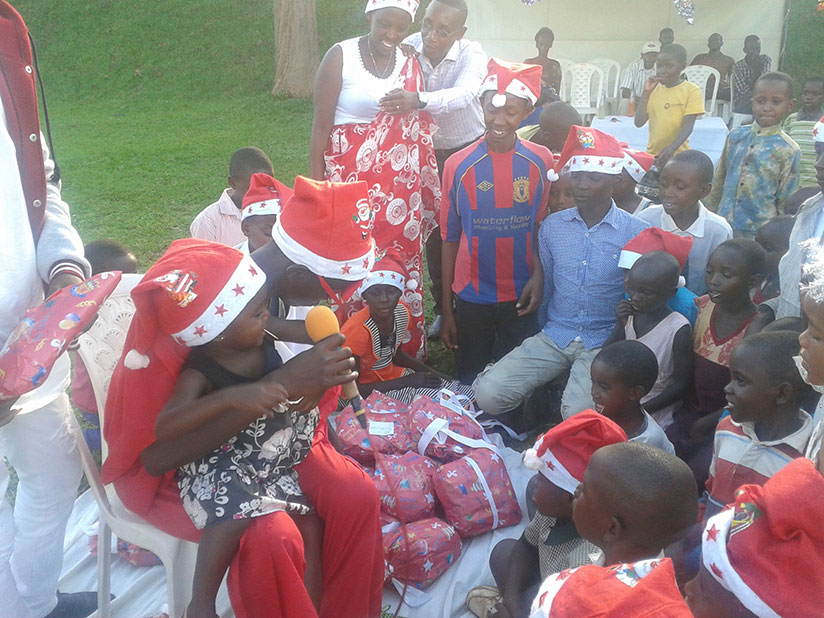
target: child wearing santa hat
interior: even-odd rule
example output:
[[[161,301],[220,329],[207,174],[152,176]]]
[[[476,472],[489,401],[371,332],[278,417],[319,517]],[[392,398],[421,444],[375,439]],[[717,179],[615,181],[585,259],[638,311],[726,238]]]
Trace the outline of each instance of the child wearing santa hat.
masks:
[[[398,254],[387,252],[377,260],[373,269],[360,286],[360,294],[367,306],[352,315],[342,326],[341,331],[346,338],[346,344],[355,358],[360,393],[365,397],[375,389],[383,392],[410,387],[440,387],[442,379],[449,379],[403,351],[400,347],[408,333],[409,309],[402,299],[405,292],[416,288],[415,279],[408,279]]]
[[[734,500],[726,509],[709,520],[702,536],[702,553],[699,574],[685,586],[687,604],[696,618],[725,618],[736,616],[812,618],[821,616],[824,605],[824,577],[822,571],[824,552],[824,478],[807,459],[795,459],[763,485],[744,485],[737,492]]]
[[[236,247],[247,255],[264,245],[272,241],[272,230],[281,209],[281,202],[287,202],[294,191],[267,174],[257,173],[252,175],[248,191],[243,197],[241,215],[241,230],[246,237],[246,241]]]
[[[687,317],[672,309],[670,304],[683,280],[680,276],[681,266],[686,260],[693,240],[671,234],[656,228],[648,228],[627,244],[619,257],[619,267],[631,265],[625,277],[625,287],[627,298],[619,302],[616,308],[616,325],[607,343],[625,340],[637,340],[647,346],[655,355],[658,362],[658,377],[652,389],[640,400],[644,408],[664,430],[672,421],[672,415],[688,392],[691,386],[693,346],[691,325]],[[661,247],[654,251],[649,247]]]
[[[592,406],[590,371],[591,361],[612,331],[615,323],[614,308],[624,295],[623,274],[617,265],[620,248],[650,225],[615,206],[611,196],[616,182],[624,167],[624,153],[616,139],[596,129],[573,125],[556,168],[562,172],[568,168],[576,207],[551,214],[541,224],[538,241],[543,279],[543,303],[538,314],[542,329],[477,377],[473,387],[479,407],[489,414],[515,416],[519,407],[537,388],[569,370],[570,376],[562,396],[561,413],[565,419]]]
[[[541,67],[510,63],[490,59],[488,73],[481,86],[481,100],[487,132],[481,139],[450,157],[445,164],[442,188],[441,219],[444,303],[440,338],[446,347],[455,351],[460,382],[470,384],[486,365],[510,351],[538,330],[535,315],[541,299],[541,271],[535,242],[538,222],[545,215],[549,194],[548,172],[554,160],[547,148],[519,139],[515,130],[532,109],[540,93]]]
[[[257,250],[254,264],[233,248],[231,259],[213,259],[213,252],[197,251],[198,263],[192,264],[192,247],[179,240],[170,252],[180,264],[150,272],[141,284],[146,294],[134,293],[136,312],[126,339],[124,357],[113,373],[103,424],[110,451],[103,467],[104,482],[111,482],[127,509],[169,534],[194,542],[202,536],[184,507],[184,500],[201,524],[205,519],[193,501],[199,501],[209,523],[211,505],[202,504],[213,490],[211,483],[194,486],[181,499],[178,470],[208,455],[214,449],[228,444],[249,425],[250,416],[273,413],[272,408],[288,397],[292,427],[260,443],[259,465],[276,465],[282,455],[292,453],[302,492],[323,521],[322,580],[319,610],[307,589],[305,543],[292,517],[284,509],[266,512],[268,500],[247,499],[224,513],[252,514],[238,544],[220,543],[225,552],[211,558],[216,563],[231,561],[227,582],[233,610],[238,618],[258,616],[311,616],[328,613],[345,618],[378,617],[384,568],[379,529],[379,503],[374,484],[358,466],[338,454],[328,441],[325,419],[337,404],[338,385],[355,377],[351,372],[354,362],[340,334],[331,335],[253,383],[209,391],[222,370],[201,378],[197,367],[183,371],[190,379],[179,380],[193,344],[208,342],[218,363],[241,377],[256,377],[279,362],[265,352],[265,366],[236,359],[256,353],[269,297],[274,307],[315,304],[330,297],[348,298],[373,266],[374,254],[367,184],[319,182],[297,177],[294,194],[284,205],[273,232],[274,241]],[[263,300],[235,338],[221,325],[234,320],[249,303],[248,299],[265,288]],[[307,437],[308,455],[289,446],[292,437]],[[281,474],[280,491],[294,490],[293,480]],[[188,413],[159,415],[174,406],[187,409]],[[267,498],[281,498],[262,482]],[[158,311],[154,299],[170,297]],[[227,262],[236,266],[225,276]]]
[[[650,206],[638,215],[641,219],[668,232],[693,238],[693,243],[686,266],[686,287],[698,296],[705,294],[707,289],[704,276],[709,257],[716,247],[733,236],[731,227],[724,218],[707,209],[701,201],[708,195],[712,186],[713,168],[711,159],[705,154],[696,150],[689,150],[678,153],[661,170],[660,187],[661,205]]]
[[[590,458],[594,452],[604,446],[626,441],[626,435],[620,427],[608,418],[590,410],[581,413],[565,421],[538,437],[533,448],[528,449],[523,458],[527,468],[537,471],[535,489],[532,499],[537,507],[537,512],[519,540],[509,539],[497,543],[490,557],[490,567],[497,587],[482,586],[472,590],[467,596],[467,607],[476,615],[485,618],[495,608],[495,617],[525,616],[540,581],[553,573],[593,562],[590,555],[598,553],[598,549],[579,536],[572,521],[572,502],[575,491],[582,480]]]
[[[613,191],[612,197],[618,207],[633,215],[637,215],[651,203],[649,199],[640,197],[636,191],[636,186],[651,169],[654,162],[654,156],[648,153],[624,147],[624,153],[625,157],[623,170]]]

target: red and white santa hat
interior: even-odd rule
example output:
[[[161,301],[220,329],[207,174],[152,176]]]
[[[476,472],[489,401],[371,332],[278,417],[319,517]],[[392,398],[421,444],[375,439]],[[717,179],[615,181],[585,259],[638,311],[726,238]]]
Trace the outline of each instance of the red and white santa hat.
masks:
[[[361,294],[372,286],[379,285],[389,285],[396,288],[402,292],[408,289],[413,290],[417,288],[417,282],[409,277],[400,257],[397,252],[390,250],[377,257],[372,270],[365,278],[359,289]]]
[[[824,116],[814,125],[812,132],[815,143],[816,142],[824,143]]]
[[[585,470],[593,453],[604,446],[626,441],[627,437],[623,429],[613,421],[593,410],[585,410],[573,416],[539,436],[533,448],[528,449],[524,454],[524,464],[529,469],[541,472],[552,483],[570,493],[574,493],[578,485],[582,482]]]
[[[747,609],[759,618],[785,616],[800,618],[821,617],[824,606],[824,586],[822,582],[824,563],[824,479],[809,459],[800,458],[791,462],[763,485],[744,485],[736,493],[735,502],[708,521],[702,539],[702,563],[709,573]]]
[[[281,208],[281,203],[287,201],[293,194],[293,190],[266,173],[256,173],[252,175],[249,188],[243,198],[241,221],[251,216],[264,215],[279,215]]]
[[[685,266],[694,241],[693,236],[680,236],[656,227],[651,227],[643,230],[626,244],[620,254],[618,268],[629,269],[644,254],[654,251],[662,251],[673,255],[678,262],[681,269]]]
[[[653,165],[655,157],[647,152],[626,148],[624,148],[624,169],[636,182],[640,182]]]
[[[287,258],[293,262],[304,266],[320,277],[359,282],[365,278],[373,268],[375,257],[375,245],[372,237],[373,215],[366,182],[335,183],[328,181],[318,181],[299,176],[295,180],[294,195],[282,205],[281,213],[272,231],[274,241]]]
[[[560,173],[565,170],[571,172],[594,172],[617,175],[621,173],[624,168],[625,156],[622,148],[614,137],[597,129],[573,125],[562,150],[556,169]]]
[[[419,4],[419,0],[368,0],[366,7],[364,12],[368,14],[373,11],[385,8],[397,8],[406,11],[410,16],[414,20]]]
[[[492,98],[492,106],[500,108],[506,104],[506,94],[511,94],[517,97],[527,99],[533,106],[540,96],[542,68],[536,65],[506,62],[492,57],[488,63],[488,72],[482,83],[480,90],[481,95],[490,90],[497,92]]]
[[[157,336],[164,335],[187,347],[203,345],[215,339],[227,328],[265,284],[266,276],[250,258],[232,247],[198,239],[182,239],[174,241],[166,252],[146,273],[131,293],[136,309],[132,325],[136,335],[132,338],[132,347],[125,356],[124,365],[130,369],[142,369],[149,365],[148,353]]]
[[[532,605],[530,618],[623,618],[629,617],[691,618],[692,614],[678,589],[672,562],[668,557],[606,567],[590,565],[564,571],[550,576],[542,584]]]

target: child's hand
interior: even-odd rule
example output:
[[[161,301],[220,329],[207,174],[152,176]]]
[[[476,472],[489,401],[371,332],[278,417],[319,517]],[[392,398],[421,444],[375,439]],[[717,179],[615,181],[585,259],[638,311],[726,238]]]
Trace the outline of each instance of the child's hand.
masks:
[[[652,92],[655,88],[661,82],[660,78],[654,77],[654,76],[647,79],[645,83],[644,88],[642,95],[643,99],[647,100]]]
[[[457,338],[457,328],[454,313],[445,311],[442,315],[440,338],[441,341],[447,349],[454,350],[458,349]]]
[[[277,412],[276,407],[288,401],[288,394],[286,390],[279,382],[267,377],[256,382],[233,387],[232,398],[233,407],[237,410],[248,414],[251,420],[264,416],[271,418]]]
[[[619,302],[615,310],[616,318],[625,326],[629,317],[635,315],[636,311],[634,307],[629,300],[625,299]]]
[[[671,146],[667,146],[661,150],[655,158],[654,162],[657,168],[661,171],[674,154],[676,149]]]

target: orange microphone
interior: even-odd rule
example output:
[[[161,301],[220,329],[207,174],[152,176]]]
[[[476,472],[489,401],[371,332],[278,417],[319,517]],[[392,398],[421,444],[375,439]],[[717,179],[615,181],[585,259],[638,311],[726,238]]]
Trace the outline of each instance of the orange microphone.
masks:
[[[319,305],[312,308],[305,317],[305,326],[308,334],[315,343],[325,338],[340,332],[339,323],[333,311],[325,306]],[[349,400],[353,408],[354,414],[364,429],[368,428],[363,403],[356,382],[352,380],[341,385],[342,397]]]

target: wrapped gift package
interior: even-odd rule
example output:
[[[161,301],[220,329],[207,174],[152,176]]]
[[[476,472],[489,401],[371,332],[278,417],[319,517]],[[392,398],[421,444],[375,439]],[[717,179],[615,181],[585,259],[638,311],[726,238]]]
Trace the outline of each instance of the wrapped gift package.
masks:
[[[507,471],[502,459],[496,452],[486,449],[476,449],[460,459],[440,466],[433,477],[433,484],[438,498],[443,508],[446,520],[465,538],[476,536],[492,530],[517,524],[521,519],[521,511]]]
[[[440,462],[447,462],[457,460],[474,448],[481,447],[487,439],[483,429],[474,418],[469,409],[465,407],[469,399],[444,390],[436,400],[421,394],[415,397],[409,407],[410,427],[418,452]]]
[[[0,399],[17,397],[35,389],[44,382],[56,361],[66,348],[94,319],[100,306],[115,289],[121,278],[121,272],[103,272],[77,285],[60,289],[42,303],[28,310],[9,336],[4,347],[0,352]]]
[[[453,564],[457,561],[461,552],[461,540],[453,527],[438,518],[428,518],[404,526],[383,536],[385,559],[388,565],[387,571],[396,580],[422,590],[431,584]]]
[[[351,406],[347,406],[341,413],[337,421],[336,432],[343,445],[344,453],[361,463],[370,466],[374,465],[374,454],[369,444],[379,453],[400,454],[416,450],[409,427],[407,408],[404,404],[377,391],[373,392],[364,402],[366,410],[367,429],[364,429],[355,417]]]
[[[382,510],[404,523],[412,522],[435,516],[435,496],[431,478],[438,465],[433,461],[414,452],[401,455],[376,455],[376,466],[374,470],[369,471],[379,492]]]

